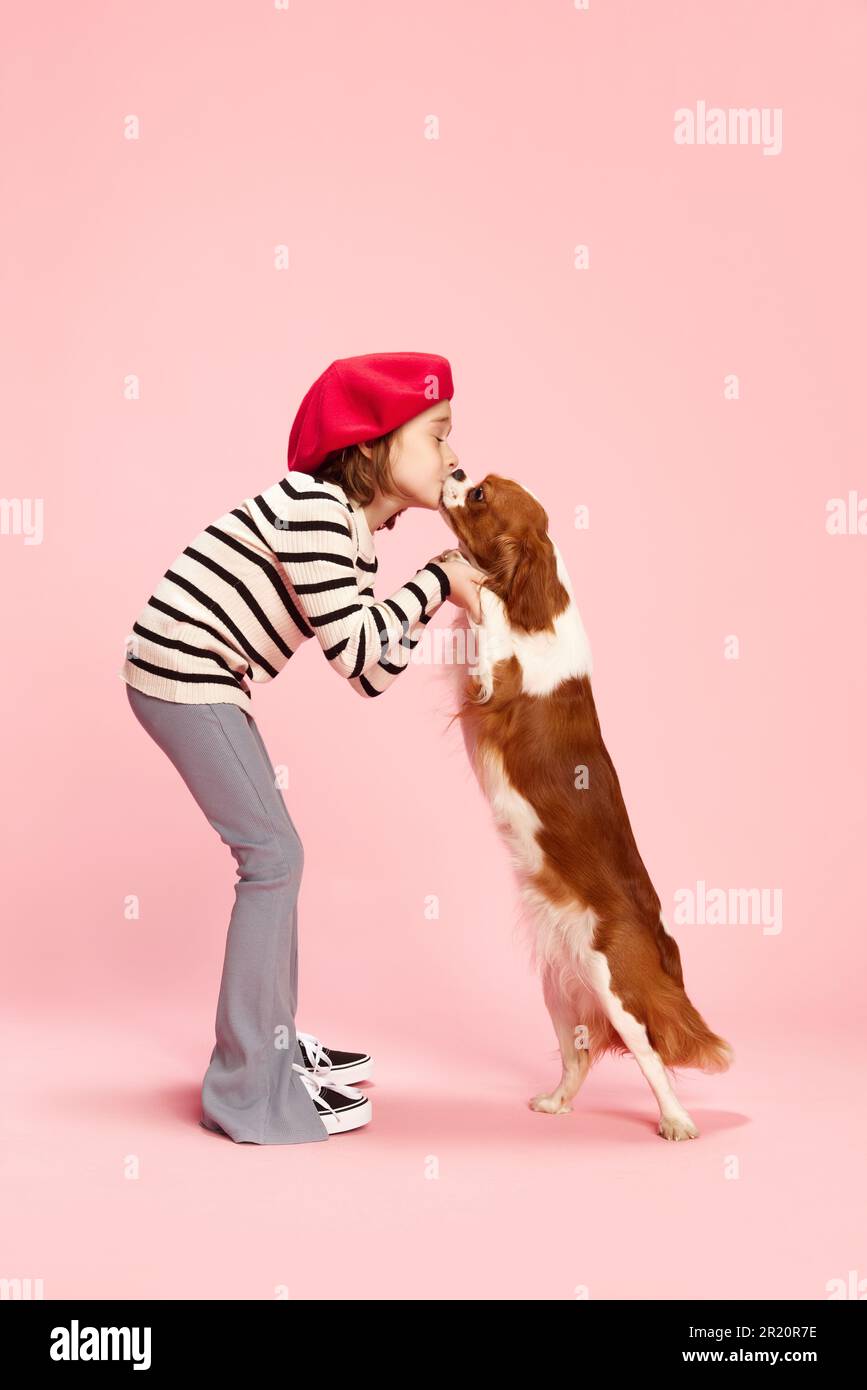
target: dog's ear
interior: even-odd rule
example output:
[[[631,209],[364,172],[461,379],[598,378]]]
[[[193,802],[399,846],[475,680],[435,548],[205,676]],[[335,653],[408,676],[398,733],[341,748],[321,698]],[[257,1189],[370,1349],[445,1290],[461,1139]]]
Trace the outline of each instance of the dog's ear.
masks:
[[[530,632],[553,628],[552,604],[556,588],[559,587],[554,550],[546,534],[530,531],[521,536],[505,534],[500,541],[495,587],[506,608],[511,626]]]

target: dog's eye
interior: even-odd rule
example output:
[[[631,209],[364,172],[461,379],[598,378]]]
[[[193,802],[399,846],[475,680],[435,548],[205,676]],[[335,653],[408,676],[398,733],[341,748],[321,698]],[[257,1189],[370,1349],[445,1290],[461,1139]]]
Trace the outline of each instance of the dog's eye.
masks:
[[[483,487],[480,485],[471,491],[470,496],[471,500],[480,501],[484,500],[484,496]]]

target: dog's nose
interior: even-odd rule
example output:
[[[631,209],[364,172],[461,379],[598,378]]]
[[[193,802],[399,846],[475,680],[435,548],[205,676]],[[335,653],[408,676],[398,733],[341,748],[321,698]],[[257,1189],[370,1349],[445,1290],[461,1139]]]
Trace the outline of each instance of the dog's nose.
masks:
[[[466,475],[463,469],[458,468],[449,476],[457,481],[461,482],[466,480]]]

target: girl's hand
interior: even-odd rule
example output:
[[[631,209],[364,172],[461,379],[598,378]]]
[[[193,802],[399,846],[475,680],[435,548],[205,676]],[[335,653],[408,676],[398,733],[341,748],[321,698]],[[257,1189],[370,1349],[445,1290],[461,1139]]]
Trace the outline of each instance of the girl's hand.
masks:
[[[482,622],[481,602],[479,592],[479,585],[489,576],[477,569],[456,550],[448,550],[433,559],[447,574],[450,585],[449,599],[457,606],[464,609],[472,620],[477,624]]]

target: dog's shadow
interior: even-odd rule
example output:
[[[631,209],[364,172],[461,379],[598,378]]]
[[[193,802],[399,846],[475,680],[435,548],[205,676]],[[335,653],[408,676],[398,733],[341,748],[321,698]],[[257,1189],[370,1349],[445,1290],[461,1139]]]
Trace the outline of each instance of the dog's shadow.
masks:
[[[528,1098],[539,1091],[531,1085],[472,1089],[468,1078],[466,1090],[433,1091],[366,1085],[362,1087],[373,1103],[376,1134],[430,1147],[442,1135],[471,1142],[474,1147],[486,1144],[501,1146],[505,1141],[526,1143],[532,1135],[545,1143],[603,1146],[643,1143],[650,1137],[656,1137],[659,1118],[651,1096],[643,1105],[640,1096],[625,1098],[622,1106],[595,1103],[576,1095],[571,1113],[557,1116],[531,1111]],[[690,1113],[699,1130],[699,1139],[717,1137],[750,1123],[749,1117],[740,1113],[690,1106]],[[683,1140],[685,1147],[694,1141]]]

